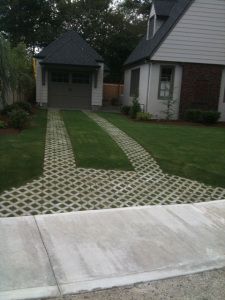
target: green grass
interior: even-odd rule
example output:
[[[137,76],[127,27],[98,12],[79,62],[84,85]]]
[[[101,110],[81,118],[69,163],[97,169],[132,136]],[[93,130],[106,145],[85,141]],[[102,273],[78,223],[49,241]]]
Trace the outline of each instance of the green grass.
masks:
[[[38,111],[34,116],[32,120],[31,127],[22,131],[19,135],[14,135],[0,136],[0,192],[10,188],[19,186],[37,177],[42,174],[43,167],[44,149],[45,142],[46,120],[46,111]]]
[[[107,113],[100,113],[98,114],[117,126],[142,145],[156,159],[163,170],[168,173],[199,181],[209,185],[225,187],[225,128],[207,127],[182,126],[154,124],[150,123],[138,122],[133,121],[119,114]]]
[[[105,131],[92,120],[83,113],[79,111],[63,111],[62,114],[65,124],[69,134],[74,151],[77,165],[84,168],[107,169],[133,170],[133,169],[128,159],[124,153]]]

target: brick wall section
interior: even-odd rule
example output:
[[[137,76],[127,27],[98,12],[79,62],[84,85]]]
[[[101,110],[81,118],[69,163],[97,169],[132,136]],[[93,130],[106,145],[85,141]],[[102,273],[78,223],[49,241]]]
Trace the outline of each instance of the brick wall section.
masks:
[[[218,110],[219,97],[220,93],[220,88],[222,72],[222,66],[214,65],[192,64],[183,64],[183,74],[180,103],[180,116],[182,117],[184,113],[187,109],[217,110]]]

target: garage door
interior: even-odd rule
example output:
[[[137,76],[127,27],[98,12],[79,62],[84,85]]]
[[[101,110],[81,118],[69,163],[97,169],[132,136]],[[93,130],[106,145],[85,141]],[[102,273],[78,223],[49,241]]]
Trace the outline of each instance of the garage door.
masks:
[[[60,108],[64,108],[68,109],[71,108],[80,109],[91,108],[91,74],[83,72],[72,72],[64,71],[58,70],[60,71],[49,71],[49,85],[48,102],[50,107]]]

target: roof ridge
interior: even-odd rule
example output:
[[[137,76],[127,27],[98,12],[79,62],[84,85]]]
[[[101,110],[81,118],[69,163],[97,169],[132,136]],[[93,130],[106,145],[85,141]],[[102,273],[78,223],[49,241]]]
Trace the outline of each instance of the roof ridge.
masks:
[[[94,48],[92,48],[88,42],[80,36],[79,37],[82,41],[82,42],[86,44],[86,45],[90,50],[90,51],[95,53],[92,53],[93,55],[90,54],[90,52],[86,52],[86,55],[90,58],[95,60],[96,61],[98,60],[94,57],[94,54],[100,56]],[[71,37],[74,38],[74,36]],[[86,49],[84,48],[83,48],[84,50]]]
[[[51,56],[55,54],[53,53],[60,51],[61,47],[65,44],[69,42],[71,42],[76,45],[77,45],[78,49],[81,47],[85,50],[86,54],[91,58],[96,60],[97,61],[104,61],[101,55],[79,34],[74,30],[70,30],[63,33],[56,39],[45,47],[40,53],[34,56],[37,58],[42,58],[43,60]]]

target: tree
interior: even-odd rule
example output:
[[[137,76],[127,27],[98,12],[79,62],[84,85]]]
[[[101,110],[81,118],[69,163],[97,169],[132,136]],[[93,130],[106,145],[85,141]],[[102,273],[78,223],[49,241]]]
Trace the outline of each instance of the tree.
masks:
[[[24,42],[27,48],[33,51],[48,44],[66,30],[73,29],[83,36],[104,58],[111,71],[107,81],[121,82],[123,75],[123,63],[137,44],[140,38],[145,34],[147,19],[149,12],[149,1],[145,0],[125,0],[121,1],[115,6],[113,0],[14,0],[0,0],[0,30],[10,41],[14,48],[19,42]]]
[[[35,46],[42,46],[43,43],[47,43],[57,36],[58,32],[58,26],[61,25],[57,23],[57,13],[55,7],[55,1],[53,0],[1,0],[0,5],[0,9],[1,13],[0,18],[0,31],[4,33],[9,39],[13,46],[16,46],[18,43],[23,42],[25,43],[27,47],[31,47],[33,51]]]
[[[127,19],[131,22],[146,22],[149,16],[151,7],[151,1],[147,0],[123,0],[121,3],[119,0],[118,5],[118,9],[122,11],[126,18]]]
[[[28,96],[32,92],[34,85],[34,81],[32,69],[31,58],[27,52],[25,44],[21,43],[15,47],[11,48],[9,42],[0,35],[0,101],[3,107],[7,102],[7,93],[11,90],[14,97],[15,91],[18,96],[20,101],[24,100],[21,96]]]
[[[21,97],[26,97],[30,95],[31,94],[34,87],[34,78],[32,68],[32,59],[26,49],[26,45],[24,43],[20,43],[15,47],[11,49],[11,83],[13,94],[14,96],[14,92],[16,92],[18,96],[20,101],[21,101],[25,100]]]
[[[0,103],[3,105],[1,106],[5,106],[6,102],[6,98],[7,92],[11,84],[10,77],[10,47],[8,42],[0,35]]]

